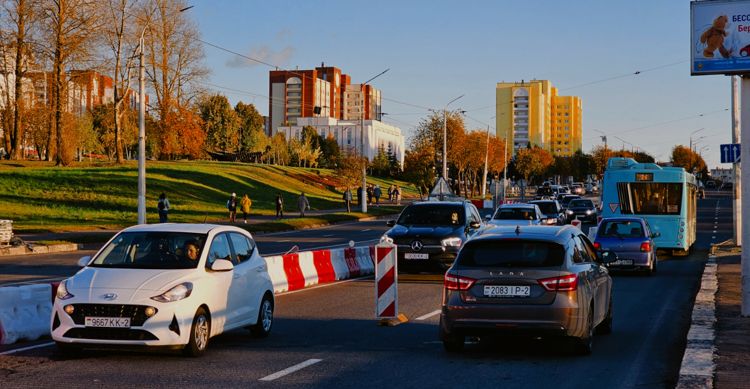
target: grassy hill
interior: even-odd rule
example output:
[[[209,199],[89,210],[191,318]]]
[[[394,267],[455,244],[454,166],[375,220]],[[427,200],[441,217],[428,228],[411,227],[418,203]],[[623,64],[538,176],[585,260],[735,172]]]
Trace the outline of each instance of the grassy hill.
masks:
[[[1,161],[0,166],[0,219],[12,219],[16,231],[118,228],[134,224],[137,219],[137,166],[134,161],[121,165],[97,163],[79,163],[73,167],[57,168],[48,163],[24,161]],[[196,222],[226,220],[227,214],[225,204],[231,193],[236,192],[239,197],[247,193],[253,201],[251,215],[275,215],[274,198],[280,192],[284,198],[286,212],[295,209],[297,197],[303,190],[308,197],[313,210],[335,209],[344,207],[341,201],[343,185],[333,170],[289,167],[255,164],[197,161],[168,162],[148,161],[147,166],[147,222],[158,222],[156,208],[157,198],[160,193],[165,192],[171,203],[170,222]],[[368,177],[368,183],[376,183],[380,185],[387,200],[387,187],[394,183],[401,187],[403,197],[416,197],[415,188],[403,182]]]

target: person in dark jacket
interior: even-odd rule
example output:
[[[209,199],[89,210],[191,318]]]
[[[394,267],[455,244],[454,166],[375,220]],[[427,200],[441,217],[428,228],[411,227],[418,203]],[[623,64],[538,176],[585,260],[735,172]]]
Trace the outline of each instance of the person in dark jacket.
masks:
[[[170,207],[169,201],[166,197],[165,193],[161,193],[158,201],[157,206],[159,217],[159,223],[168,223],[168,214]]]
[[[276,212],[276,217],[279,218],[283,218],[283,199],[282,194],[278,193],[275,200]]]
[[[236,193],[232,193],[230,198],[227,202],[226,206],[229,212],[229,219],[230,223],[235,223],[236,219],[236,214],[238,202],[237,200]]]

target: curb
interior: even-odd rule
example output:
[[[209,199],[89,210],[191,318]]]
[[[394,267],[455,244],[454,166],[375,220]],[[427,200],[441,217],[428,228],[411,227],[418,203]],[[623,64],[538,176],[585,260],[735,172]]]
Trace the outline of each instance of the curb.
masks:
[[[687,337],[687,344],[683,357],[676,388],[714,388],[714,375],[716,368],[715,359],[716,355],[715,334],[716,315],[715,310],[715,300],[718,286],[716,257],[713,252],[709,256],[703,272],[701,286],[696,296],[693,308],[691,325]]]
[[[80,249],[82,245],[80,244],[72,243],[68,244],[40,245],[18,246],[14,247],[0,248],[0,256],[7,256],[31,254],[42,254],[62,252],[76,251]]]

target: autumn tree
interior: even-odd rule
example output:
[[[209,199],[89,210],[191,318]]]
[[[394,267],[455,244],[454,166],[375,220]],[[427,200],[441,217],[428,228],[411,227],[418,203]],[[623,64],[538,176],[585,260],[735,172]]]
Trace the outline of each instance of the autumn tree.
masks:
[[[434,112],[429,116],[421,120],[412,139],[412,147],[419,145],[419,147],[428,147],[432,149],[432,155],[434,159],[434,164],[442,169],[443,127],[443,112]],[[457,160],[451,158],[452,149],[454,146],[454,139],[465,133],[465,127],[463,119],[459,111],[452,111],[447,113],[446,128],[447,137],[448,161],[453,163]]]
[[[347,152],[343,154],[342,153],[340,161],[336,169],[336,174],[343,183],[348,187],[352,188],[352,193],[357,196],[357,192],[354,188],[358,187],[362,179],[362,168],[367,162],[365,158],[363,158],[358,154],[354,152]]]
[[[135,62],[139,48],[139,40],[140,36],[136,21],[136,10],[142,6],[142,1],[134,0],[106,0],[106,3],[100,3],[102,15],[104,21],[102,30],[108,51],[107,58],[113,76],[114,102],[112,111],[113,119],[113,125],[111,129],[113,136],[115,163],[123,163],[123,142],[122,135],[127,107],[127,97],[134,92],[131,88],[133,70],[136,69]]]
[[[380,176],[385,176],[389,173],[390,167],[390,162],[384,146],[380,145],[378,148],[378,152],[372,161],[370,165],[372,169],[374,174]]]
[[[607,164],[609,159],[613,156],[613,150],[609,149],[602,146],[597,146],[593,148],[591,155],[593,162],[593,173],[601,177],[606,169]]]
[[[12,69],[4,63],[3,70],[6,74],[12,73],[14,81],[13,89],[9,85],[5,85],[5,91],[9,94],[5,98],[8,123],[3,127],[7,129],[5,146],[12,159],[22,159],[21,141],[24,135],[22,114],[24,110],[23,87],[23,81],[29,68],[29,61],[32,56],[32,47],[38,27],[40,0],[7,0],[2,2],[2,9],[0,9],[0,35],[0,46],[4,47],[0,55],[0,61],[5,62],[7,58],[12,58]],[[9,97],[10,90],[14,90],[12,98]],[[4,78],[9,81],[8,77]]]
[[[174,136],[170,131],[170,117],[174,114],[185,110],[188,102],[194,98],[199,89],[195,83],[207,75],[208,71],[203,65],[204,54],[197,25],[187,17],[187,13],[181,11],[188,7],[185,0],[153,0],[143,5],[140,10],[138,30],[147,27],[144,39],[146,56],[147,78],[155,97],[155,109],[156,119],[159,123],[155,128],[157,137],[165,139],[161,142],[165,146],[174,143],[169,139]]]
[[[434,161],[434,149],[426,144],[418,144],[405,152],[404,161],[404,167],[403,178],[407,181],[413,184],[420,190],[420,194],[428,192],[434,183],[436,178],[435,173],[436,167]]]
[[[100,21],[97,10],[97,2],[93,0],[50,0],[43,3],[42,11],[44,15],[42,20],[43,28],[48,46],[44,53],[50,58],[53,67],[52,80],[52,96],[54,100],[54,116],[53,125],[55,129],[55,161],[57,166],[66,166],[71,162],[73,155],[69,142],[70,138],[65,135],[66,122],[64,123],[64,112],[69,110],[68,103],[68,71],[73,64],[86,62],[90,58],[99,33]],[[51,149],[52,145],[48,144],[47,150]]]
[[[43,105],[39,105],[28,110],[26,115],[24,115],[24,127],[31,143],[37,152],[38,159],[40,160],[46,159],[45,151],[47,152],[46,146],[48,141],[48,131],[52,124],[51,122],[52,112],[49,108]],[[19,158],[23,158],[24,156],[19,154]]]
[[[110,160],[116,160],[116,155],[118,147],[116,138],[115,123],[115,103],[109,103],[96,106],[91,111],[93,129],[101,146],[101,151],[107,155]],[[128,149],[137,143],[137,113],[130,109],[124,108],[119,120],[121,129],[119,139],[121,149]]]
[[[671,159],[670,159],[673,166],[684,168],[688,173],[696,173],[700,172],[703,173],[707,170],[705,162],[701,156],[685,146],[681,145],[676,145],[672,150]]]
[[[262,115],[257,110],[253,104],[246,104],[242,102],[239,102],[235,105],[234,110],[238,118],[238,126],[239,146],[240,152],[248,152],[257,151],[256,143],[258,140],[258,132],[262,133],[264,130],[264,120]]]
[[[332,134],[329,133],[329,135],[321,140],[320,145],[321,152],[320,159],[320,164],[322,167],[333,168],[337,167],[341,156],[340,148],[338,143]]]
[[[198,108],[205,127],[207,146],[213,150],[219,150],[225,152],[235,152],[240,150],[239,133],[240,120],[237,114],[230,104],[225,96],[218,94],[203,96],[198,103]]]
[[[516,153],[515,162],[517,171],[522,175],[527,182],[532,177],[543,173],[554,161],[552,155],[547,151],[537,146],[530,148],[520,148]]]

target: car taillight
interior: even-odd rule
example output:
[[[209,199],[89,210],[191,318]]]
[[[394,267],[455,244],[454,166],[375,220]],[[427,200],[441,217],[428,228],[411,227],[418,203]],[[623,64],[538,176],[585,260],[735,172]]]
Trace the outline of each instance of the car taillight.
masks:
[[[563,276],[547,278],[538,280],[539,284],[544,287],[548,291],[575,291],[577,288],[577,274],[571,274]]]
[[[476,280],[467,277],[463,277],[447,273],[446,272],[444,279],[444,285],[446,289],[451,290],[468,290],[473,284]]]
[[[599,242],[594,242],[593,245],[596,250],[601,250],[601,243]]]
[[[640,249],[641,252],[650,252],[651,250],[651,246],[650,242],[642,242]]]

